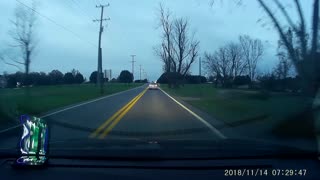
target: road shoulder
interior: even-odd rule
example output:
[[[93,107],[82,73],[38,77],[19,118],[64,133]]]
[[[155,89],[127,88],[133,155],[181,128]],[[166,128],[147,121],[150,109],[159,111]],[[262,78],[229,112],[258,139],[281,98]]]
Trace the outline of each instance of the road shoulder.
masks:
[[[160,90],[166,94],[168,96],[169,94],[169,98],[173,98],[176,101],[182,105],[182,108],[184,105],[187,111],[189,110],[192,111],[188,113],[193,113],[197,116],[199,116],[205,125],[210,128],[213,132],[223,139],[225,139],[227,138],[225,134],[220,131],[220,127],[225,127],[225,123],[222,122],[215,119],[206,113],[187,103],[180,98],[172,95],[165,91],[160,88],[159,90]]]

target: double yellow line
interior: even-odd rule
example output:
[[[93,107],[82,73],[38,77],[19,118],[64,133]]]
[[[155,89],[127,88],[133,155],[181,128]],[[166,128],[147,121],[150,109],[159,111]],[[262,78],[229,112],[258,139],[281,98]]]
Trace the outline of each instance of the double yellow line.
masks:
[[[92,138],[96,138],[102,139],[106,137],[110,132],[125,115],[137,102],[144,94],[147,90],[146,88],[144,91],[143,91],[135,97],[128,103],[119,110],[112,116],[101,125],[93,132],[91,133],[89,137]]]

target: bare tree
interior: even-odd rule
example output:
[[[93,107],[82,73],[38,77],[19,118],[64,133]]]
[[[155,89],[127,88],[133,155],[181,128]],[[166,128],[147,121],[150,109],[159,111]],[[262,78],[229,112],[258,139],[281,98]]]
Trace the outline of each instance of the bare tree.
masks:
[[[184,18],[180,18],[172,19],[171,14],[169,10],[165,11],[162,5],[160,3],[160,25],[162,28],[162,44],[155,49],[156,53],[161,59],[164,63],[164,68],[165,72],[175,72],[180,74],[184,76],[189,72],[192,65],[195,61],[198,55],[199,47],[199,41],[194,39],[194,34],[189,34],[189,21]]]
[[[292,66],[292,64],[289,59],[288,59],[284,56],[279,54],[278,56],[280,60],[279,61],[274,70],[274,75],[279,79],[284,79],[288,77]]]
[[[244,57],[244,54],[241,45],[237,43],[231,43],[226,46],[229,58],[231,62],[231,66],[230,77],[231,75],[234,79],[237,76],[242,75],[246,70],[247,65],[246,62],[243,57]]]
[[[309,33],[307,30],[305,15],[302,8],[299,0],[293,0],[295,10],[298,15],[298,20],[293,20],[283,2],[276,0],[256,0],[271,20],[275,28],[284,44],[290,58],[297,72],[303,80],[304,84],[304,92],[309,95],[314,96],[319,88],[319,81],[316,80],[320,78],[320,74],[316,72],[318,72],[320,68],[319,61],[319,21],[319,0],[313,0],[312,4],[310,4],[312,7],[312,15],[310,24],[311,26],[311,30]],[[296,37],[298,41],[290,41],[286,35],[286,31],[288,27],[293,31],[292,35]],[[274,15],[275,10],[270,7],[274,4],[281,14]],[[211,0],[210,6],[212,5],[217,1]],[[240,4],[244,1],[239,0],[235,3]]]
[[[254,80],[256,75],[258,61],[262,59],[261,58],[263,54],[263,45],[261,40],[257,39],[252,39],[250,36],[246,35],[242,35],[244,36],[240,36],[239,39],[242,49],[244,58],[246,62],[248,73],[251,80]]]
[[[277,56],[279,60],[279,61],[274,70],[274,75],[279,79],[284,79],[288,77],[290,72],[292,68],[292,63],[283,41],[279,39],[278,43]],[[289,29],[286,34],[288,41],[292,43],[293,39],[292,32],[289,27]],[[296,52],[298,52],[298,49],[296,49]]]
[[[286,35],[284,27],[280,22],[281,17],[277,17],[272,13],[271,9],[267,3],[263,0],[257,0],[261,6],[270,18],[275,26],[275,28],[278,32],[286,48],[291,60],[295,66],[297,72],[303,79],[304,84],[305,82],[304,89],[306,94],[313,96],[315,95],[319,87],[319,81],[316,80],[320,77],[318,71],[320,70],[319,63],[319,50],[318,45],[319,39],[318,35],[319,31],[319,0],[314,0],[312,7],[313,11],[311,23],[311,35],[308,39],[308,34],[306,30],[306,24],[304,14],[299,0],[294,0],[294,3],[299,19],[296,24],[289,15],[287,10],[281,2],[277,0],[272,0],[277,6],[283,16],[286,20],[287,25],[293,30],[294,34],[298,39],[298,43],[290,41]],[[308,40],[311,40],[309,45]]]
[[[320,67],[319,36],[319,0],[308,1],[312,9],[311,23],[306,23],[305,16],[299,0],[292,0],[295,8],[294,11],[298,15],[298,19],[291,19],[296,16],[290,16],[288,11],[283,4],[285,3],[278,0],[257,0],[264,11],[271,20],[288,54],[288,56],[293,64],[297,73],[302,80],[302,90],[306,96],[313,98],[317,95],[320,84]],[[317,124],[318,126],[317,118],[319,115],[319,104],[311,101],[308,97],[305,102],[305,108],[303,112],[297,116],[298,118],[292,120],[314,120],[315,130],[317,133]],[[307,29],[307,24],[311,24],[311,28],[310,33]],[[286,33],[289,26],[291,32],[289,37]],[[280,14],[275,12],[275,10],[279,10]],[[271,8],[274,3],[275,9]]]
[[[209,75],[209,76],[213,77],[213,78],[215,82],[215,86],[217,87],[219,81],[221,76],[221,71],[219,65],[219,61],[215,56],[214,54],[210,54],[206,52],[205,53],[204,58],[205,56],[205,62],[204,60],[206,70]]]
[[[162,37],[162,42],[160,46],[155,48],[155,52],[160,58],[163,61],[164,65],[164,71],[166,72],[170,72],[172,71],[172,67],[175,67],[172,56],[173,52],[172,47],[172,38],[173,24],[171,18],[171,13],[169,10],[165,10],[162,4],[159,5],[159,10],[160,14],[159,17],[160,21],[159,26],[162,30],[162,34],[161,39]]]
[[[16,61],[4,52],[1,52],[0,54],[0,58],[3,63],[17,68],[19,71],[22,71],[22,68],[19,66],[20,65],[14,62]],[[9,60],[9,61],[7,60],[8,58]]]
[[[188,41],[187,32],[188,22],[186,19],[180,18],[181,19],[176,19],[174,22],[174,29],[173,34],[174,46],[173,51],[174,49],[175,58],[177,66],[177,72],[179,72],[180,73],[182,69],[183,61],[187,56],[189,52],[185,52],[187,51],[187,47],[186,47],[189,40]]]
[[[297,72],[302,79],[303,87],[303,91],[306,96],[313,98],[317,95],[320,84],[319,80],[320,78],[320,62],[320,55],[318,43],[319,39],[318,32],[319,34],[319,0],[313,0],[313,6],[312,4],[313,13],[311,19],[311,29],[310,36],[308,36],[304,14],[299,0],[294,0],[295,7],[299,18],[297,22],[292,20],[292,17],[288,15],[287,9],[283,5],[279,0],[273,0],[276,4],[278,8],[281,12],[283,16],[286,20],[287,25],[292,29],[294,33],[291,33],[298,39],[297,43],[292,41],[286,36],[285,31],[285,27],[281,22],[279,16],[275,16],[268,5],[264,0],[257,0],[272,21],[279,35],[285,46],[291,60],[294,65]],[[318,132],[319,124],[318,119],[319,121],[319,104],[311,101],[306,101],[306,107],[303,113],[298,116],[300,120],[310,120],[315,121],[311,124],[314,125],[315,131]],[[319,135],[316,133],[316,137],[317,137],[319,141]]]
[[[174,62],[173,64],[177,66],[173,67],[176,73],[177,72],[185,76],[189,70],[192,64],[195,60],[198,55],[199,41],[194,40],[194,35],[190,35],[188,32],[189,28],[189,24],[188,20],[183,18],[179,18],[174,21],[174,25],[172,37],[173,37],[173,46],[174,56],[173,60]]]
[[[225,84],[232,81],[235,77],[243,75],[248,73],[250,78],[253,79],[255,78],[257,69],[257,65],[263,53],[263,46],[261,40],[257,39],[253,39],[248,36],[239,36],[239,43],[229,43],[224,46],[220,48],[212,54],[208,53],[205,53],[205,58],[206,68],[209,74],[213,76],[224,85]]]
[[[223,84],[230,80],[231,81],[237,76],[238,76],[242,75],[248,71],[247,68],[247,63],[244,58],[244,55],[242,46],[238,43],[234,43],[232,42],[220,48],[212,54],[206,52],[204,56],[205,56],[205,62],[207,71],[211,76],[216,77],[216,82],[219,81]]]
[[[19,47],[21,52],[21,58],[16,59],[10,58],[12,62],[11,64],[15,64],[15,66],[20,65],[24,66],[25,72],[25,79],[28,76],[30,69],[31,58],[35,47],[34,30],[35,20],[36,20],[35,11],[30,10],[25,7],[18,5],[15,10],[14,19],[11,21],[13,26],[12,31],[11,29],[10,34],[14,42],[14,47]],[[35,7],[33,3],[33,8]]]
[[[223,86],[224,86],[231,77],[233,73],[232,71],[233,69],[233,65],[232,60],[229,55],[228,52],[227,46],[225,46],[220,48],[212,54],[206,53],[205,54],[205,61],[208,72],[215,77],[216,77],[216,82],[219,81],[221,82]]]
[[[205,52],[204,56],[205,58],[205,62],[204,60],[206,70],[209,75],[215,77],[221,76],[221,72],[219,63],[219,59],[218,58],[217,59],[215,54],[212,54]]]

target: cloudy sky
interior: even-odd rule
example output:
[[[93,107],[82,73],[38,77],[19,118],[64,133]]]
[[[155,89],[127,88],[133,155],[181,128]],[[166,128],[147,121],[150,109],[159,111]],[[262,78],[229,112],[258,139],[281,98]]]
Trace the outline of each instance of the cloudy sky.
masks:
[[[138,78],[139,64],[144,69],[150,80],[155,80],[162,74],[162,64],[158,57],[154,54],[153,47],[160,43],[160,29],[158,29],[158,9],[160,1],[172,11],[173,15],[177,17],[185,17],[189,19],[192,31],[196,32],[196,37],[200,42],[200,54],[214,51],[219,47],[231,41],[237,41],[238,35],[247,34],[254,38],[260,38],[265,44],[265,53],[258,67],[262,71],[270,71],[277,60],[275,56],[275,52],[277,45],[278,36],[267,17],[255,0],[244,0],[241,6],[237,6],[232,0],[219,1],[211,7],[210,0],[107,0],[38,0],[36,10],[42,15],[57,23],[37,15],[36,31],[37,45],[36,52],[32,59],[31,71],[41,71],[48,72],[54,69],[58,69],[64,73],[74,68],[88,77],[92,71],[96,70],[97,64],[97,49],[99,24],[92,22],[92,19],[100,17],[100,9],[96,8],[96,4],[111,4],[105,10],[105,17],[109,17],[111,20],[103,23],[105,27],[102,37],[103,61],[103,69],[112,69],[113,77],[118,76],[121,70],[127,69],[131,71],[130,54],[136,54],[135,77]],[[19,3],[14,0],[0,0],[0,7],[0,52],[15,51],[7,49],[13,44],[8,32],[13,28],[9,20],[13,18],[15,8]],[[310,8],[312,4],[311,0],[301,0],[307,21],[311,15]],[[5,71],[9,73],[17,71],[17,68],[0,61],[0,75]],[[294,12],[294,8],[291,4],[293,0],[281,0],[290,11]],[[192,74],[198,74],[198,61],[191,68]],[[19,0],[25,4],[32,7],[32,0]],[[296,13],[289,14],[296,20]],[[262,22],[257,21],[262,18]]]

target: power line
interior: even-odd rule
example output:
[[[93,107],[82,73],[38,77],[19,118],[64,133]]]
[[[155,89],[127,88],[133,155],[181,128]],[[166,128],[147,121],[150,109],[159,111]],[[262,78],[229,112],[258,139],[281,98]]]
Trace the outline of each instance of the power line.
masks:
[[[67,5],[72,11],[72,12],[81,14],[83,18],[84,17],[89,19],[87,20],[90,20],[90,17],[89,17],[81,11],[81,13],[78,12],[80,12],[78,8],[75,7],[75,5],[71,4],[70,0],[68,3],[68,1],[64,1],[66,2],[65,5]]]
[[[71,4],[71,0],[69,1],[63,1],[65,2],[65,6],[66,4],[72,11],[77,12],[79,11],[79,8],[78,7],[74,7],[76,6],[74,2],[73,3],[73,0]],[[90,17],[89,17],[81,11],[81,13],[80,13],[82,16],[90,19]]]
[[[142,65],[140,63],[140,82],[141,80],[141,75],[142,71],[141,67]]]
[[[98,3],[98,0],[95,0],[96,4],[101,4],[100,0]]]
[[[202,64],[201,57],[199,57],[199,76],[203,75],[201,73],[202,67],[201,66]]]
[[[81,7],[78,3],[78,1],[74,0],[70,0],[74,3],[72,4],[76,4],[74,5],[77,6],[80,11],[81,11],[83,15],[88,17],[90,19],[94,19],[89,15],[90,14],[86,12],[88,11],[86,11],[82,8]]]
[[[72,31],[64,26],[58,23],[52,19],[44,15],[37,11],[33,8],[25,4],[18,0],[15,1],[27,8],[34,12],[41,17],[49,21],[57,26],[58,26],[68,32],[72,34],[79,39],[89,44],[94,47],[98,47],[96,45],[91,42],[84,39],[82,39],[82,37],[76,33]]]

